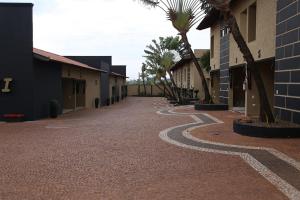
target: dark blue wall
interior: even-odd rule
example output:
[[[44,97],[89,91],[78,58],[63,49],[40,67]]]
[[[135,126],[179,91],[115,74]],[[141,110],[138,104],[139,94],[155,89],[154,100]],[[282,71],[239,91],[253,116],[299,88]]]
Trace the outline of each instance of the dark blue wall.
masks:
[[[108,72],[106,73],[101,73],[101,78],[100,76],[101,82],[101,89],[100,93],[101,99],[101,106],[105,106],[107,105],[107,101],[109,98],[109,76],[112,65],[112,57],[110,56],[65,56],[71,59],[75,60],[79,62],[84,63],[92,67],[106,71]]]
[[[300,124],[300,0],[277,0],[277,14],[276,37],[276,57],[275,80],[275,109],[276,117],[282,120],[289,121]]]
[[[12,91],[11,93],[2,93],[0,90],[0,118],[2,118],[3,114],[7,114],[18,113],[25,114],[27,120],[34,120],[34,90],[35,86],[34,83],[33,60],[32,51],[33,47],[32,14],[32,4],[14,3],[0,3],[0,53],[1,57],[0,62],[0,81],[1,79],[0,87],[3,88],[2,78],[9,77],[13,78]]]
[[[63,101],[62,80],[62,71],[61,64],[53,62],[48,62],[42,61],[35,59],[34,61],[35,83],[35,119],[45,118],[49,117],[49,108],[51,100],[55,100],[59,101],[60,105],[60,115],[62,112]]]
[[[220,102],[224,104],[228,104],[229,94],[229,35],[225,35],[224,37],[221,37],[220,42],[220,92],[219,94],[220,98]]]

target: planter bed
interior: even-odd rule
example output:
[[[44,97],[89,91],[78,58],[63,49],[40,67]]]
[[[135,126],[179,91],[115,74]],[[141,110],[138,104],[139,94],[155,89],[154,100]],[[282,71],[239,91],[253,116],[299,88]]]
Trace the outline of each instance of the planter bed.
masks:
[[[195,110],[211,111],[223,111],[228,110],[228,105],[226,104],[207,104],[195,103]]]
[[[300,138],[300,125],[289,123],[282,122],[269,124],[261,122],[255,121],[249,121],[235,120],[233,123],[233,131],[237,133],[243,135],[256,137],[273,138]]]
[[[6,122],[12,123],[15,122],[24,122],[25,120],[25,115],[23,114],[4,114],[3,116],[3,120]]]
[[[177,104],[179,102],[176,100],[170,100],[169,103],[172,104]]]

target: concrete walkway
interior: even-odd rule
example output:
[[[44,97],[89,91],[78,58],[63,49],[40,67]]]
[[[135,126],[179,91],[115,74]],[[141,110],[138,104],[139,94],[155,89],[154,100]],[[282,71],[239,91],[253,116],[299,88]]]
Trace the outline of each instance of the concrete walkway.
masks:
[[[227,154],[218,154],[179,147],[165,142],[158,135],[162,130],[190,123],[198,123],[207,120],[213,120],[202,115],[191,118],[190,115],[166,113],[171,115],[157,115],[157,111],[169,106],[163,98],[129,98],[118,104],[97,110],[86,110],[67,114],[55,120],[46,120],[16,124],[0,124],[0,200],[23,199],[98,199],[118,199],[122,200],[143,199],[153,199],[172,200],[177,199],[192,200],[196,199],[217,200],[222,199],[261,200],[270,199],[274,200],[289,199],[287,195],[275,185],[262,176],[240,157]]]

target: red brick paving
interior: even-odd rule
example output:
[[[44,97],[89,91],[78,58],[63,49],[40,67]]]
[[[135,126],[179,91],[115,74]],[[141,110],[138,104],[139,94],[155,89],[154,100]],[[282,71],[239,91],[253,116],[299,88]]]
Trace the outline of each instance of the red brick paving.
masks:
[[[116,105],[98,110],[82,111],[68,114],[56,120],[46,120],[16,124],[0,124],[0,199],[92,199],[161,199],[165,200],[172,199],[239,199],[243,200],[286,199],[281,193],[238,157],[227,156],[207,153],[184,149],[171,145],[160,140],[158,134],[161,130],[192,121],[189,116],[160,116],[155,113],[154,102],[162,103],[162,98],[130,98]]]

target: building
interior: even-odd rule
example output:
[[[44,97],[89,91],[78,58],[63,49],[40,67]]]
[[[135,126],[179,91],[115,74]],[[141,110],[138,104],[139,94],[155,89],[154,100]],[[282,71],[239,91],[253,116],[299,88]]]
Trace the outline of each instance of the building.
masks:
[[[4,120],[4,115],[21,114],[25,116],[25,120],[34,120],[49,117],[50,111],[50,102],[55,100],[60,105],[59,114],[83,108],[96,108],[100,105],[106,105],[110,98],[109,93],[109,79],[111,71],[111,56],[87,57],[80,57],[74,58],[62,56],[39,49],[33,48],[33,34],[32,11],[33,4],[25,3],[0,3],[0,23],[2,30],[0,33],[0,52],[1,56],[0,63],[0,76],[3,81],[0,84],[0,120]],[[121,69],[126,72],[126,67]]]
[[[258,92],[255,84],[250,72],[246,72],[246,67],[244,59],[227,27],[224,24],[218,11],[212,10],[201,23],[198,28],[200,30],[211,27],[211,55],[212,79],[217,80],[213,87],[213,92],[219,90],[219,99],[221,103],[228,104],[231,109],[245,110],[246,115],[259,117],[260,106]],[[257,63],[260,67],[266,88],[268,92],[269,100],[273,106],[273,93],[275,48],[275,42],[276,3],[272,0],[247,0],[245,1],[233,1],[231,7],[241,31]],[[268,10],[268,12],[263,11]]]
[[[124,65],[113,65],[111,68],[109,76],[109,91],[110,103],[113,104],[116,102],[118,102],[126,96],[127,96],[126,76],[126,66]]]
[[[123,99],[127,96],[126,75],[126,66],[124,65],[112,65],[112,57],[110,56],[67,56],[67,57],[72,59],[86,64],[93,67],[108,72],[106,73],[101,73],[101,106],[104,106],[112,104],[119,101]]]
[[[237,20],[240,30],[258,65],[265,85],[269,101],[274,110],[275,116],[278,119],[300,123],[299,115],[300,111],[300,95],[299,84],[300,58],[299,42],[300,36],[298,31],[300,30],[299,1],[269,0],[236,0],[231,2],[231,8]],[[258,117],[260,112],[260,103],[257,88],[251,73],[247,68],[245,61],[228,29],[224,24],[222,17],[217,10],[212,9],[202,21],[198,27],[199,31],[211,27],[211,79],[215,81],[211,89],[215,91],[219,90],[219,98],[222,103],[228,104],[231,109],[244,110],[247,116]]]
[[[202,85],[201,79],[196,67],[193,63],[192,59],[188,57],[184,57],[186,58],[183,58],[174,65],[171,69],[173,76],[175,82],[182,95],[185,97],[196,98],[204,99],[204,91]],[[206,49],[196,49],[194,51],[196,58],[200,59],[208,50]],[[209,75],[204,69],[203,71],[206,77],[206,80],[209,86],[210,79]]]

